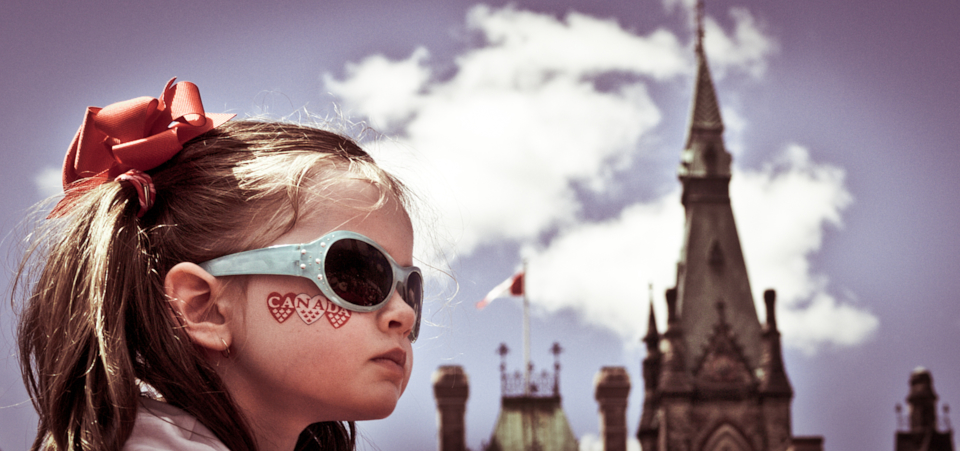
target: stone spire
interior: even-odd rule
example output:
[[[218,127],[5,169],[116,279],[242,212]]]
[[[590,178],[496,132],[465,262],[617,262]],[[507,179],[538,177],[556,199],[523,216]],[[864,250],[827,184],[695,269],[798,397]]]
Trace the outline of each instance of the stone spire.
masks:
[[[697,3],[697,40],[695,46],[695,53],[697,65],[697,75],[691,111],[691,127],[687,138],[686,147],[690,148],[693,141],[703,135],[716,135],[718,140],[724,129],[719,104],[703,46],[703,3]],[[729,175],[729,159],[726,168]]]
[[[660,336],[657,329],[652,300],[651,299],[648,321],[648,330],[643,339],[646,345],[647,355],[643,362],[643,375],[645,383],[645,390],[652,393],[657,387],[657,378],[660,372],[661,360],[661,353],[659,348]]]
[[[754,304],[729,197],[729,185],[731,174],[731,155],[726,151],[722,135],[724,129],[719,106],[703,45],[702,4],[698,4],[698,33],[695,48],[697,72],[691,111],[690,126],[678,173],[683,189],[681,201],[687,211],[684,242],[677,273],[677,307],[685,337],[687,366],[692,369],[699,358],[718,319],[713,303],[719,298],[725,300],[728,324],[742,342],[744,355],[753,370],[759,365],[761,328]]]

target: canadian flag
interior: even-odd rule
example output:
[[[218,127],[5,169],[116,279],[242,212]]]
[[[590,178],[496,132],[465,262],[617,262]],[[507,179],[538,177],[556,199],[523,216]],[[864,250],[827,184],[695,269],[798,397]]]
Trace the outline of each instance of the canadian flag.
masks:
[[[476,308],[479,310],[485,307],[494,300],[505,295],[509,290],[509,295],[516,296],[522,296],[524,293],[524,271],[522,269],[499,284],[495,287],[480,301],[476,303]]]

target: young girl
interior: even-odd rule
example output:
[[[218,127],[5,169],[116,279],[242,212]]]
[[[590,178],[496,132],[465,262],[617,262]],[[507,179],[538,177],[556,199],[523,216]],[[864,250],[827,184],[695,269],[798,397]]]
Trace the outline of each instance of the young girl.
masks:
[[[231,116],[204,113],[196,85],[170,80],[159,99],[144,97],[89,110],[64,162],[65,196],[40,228],[21,265],[15,292],[25,299],[19,327],[20,362],[26,384],[40,417],[34,450],[117,450],[121,449],[232,450],[354,449],[355,420],[383,418],[392,412],[409,379],[422,302],[422,277],[412,262],[413,234],[403,185],[383,170],[349,138],[313,128],[276,122],[228,121]]]

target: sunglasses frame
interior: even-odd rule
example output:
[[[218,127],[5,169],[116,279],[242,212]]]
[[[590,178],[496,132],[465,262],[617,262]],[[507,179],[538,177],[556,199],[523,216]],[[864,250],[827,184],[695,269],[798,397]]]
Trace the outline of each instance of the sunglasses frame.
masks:
[[[421,270],[415,266],[405,267],[399,266],[389,253],[373,240],[361,234],[350,231],[340,230],[328,233],[309,243],[278,245],[225,255],[199,264],[206,271],[214,276],[251,275],[285,275],[301,277],[312,280],[328,300],[345,309],[356,312],[372,312],[383,308],[388,302],[394,291],[400,293],[401,297],[415,312],[415,321],[409,340],[415,341],[419,332],[423,298],[423,276]],[[330,247],[336,242],[345,239],[353,239],[367,244],[378,250],[386,259],[392,267],[393,278],[390,291],[382,301],[374,305],[364,306],[351,303],[340,297],[328,283],[325,271],[325,258]],[[408,279],[413,272],[420,277],[421,289],[419,302],[413,305],[413,301],[407,300],[405,292]]]

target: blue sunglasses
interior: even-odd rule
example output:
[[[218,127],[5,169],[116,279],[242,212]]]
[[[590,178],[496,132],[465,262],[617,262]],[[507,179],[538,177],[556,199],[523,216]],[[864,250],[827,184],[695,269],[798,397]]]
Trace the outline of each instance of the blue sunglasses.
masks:
[[[416,340],[419,333],[423,294],[423,280],[421,270],[415,266],[402,267],[377,243],[363,235],[349,231],[333,231],[307,244],[280,245],[231,254],[204,262],[198,265],[213,276],[246,275],[288,275],[308,278],[314,282],[328,300],[345,309],[356,312],[371,312],[384,308],[395,288],[401,297],[415,311],[415,322],[409,338],[412,343]]]

